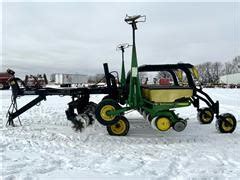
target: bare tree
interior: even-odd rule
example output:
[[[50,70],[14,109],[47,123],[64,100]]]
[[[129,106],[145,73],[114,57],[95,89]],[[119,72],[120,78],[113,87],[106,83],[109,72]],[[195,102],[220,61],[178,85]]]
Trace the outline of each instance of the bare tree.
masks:
[[[227,62],[223,65],[225,66],[224,69],[224,71],[225,69],[224,74],[228,75],[226,74],[232,74],[233,72],[233,67],[232,63],[228,62]]]
[[[232,62],[233,73],[237,73],[240,72],[240,56],[238,56],[234,58]]]
[[[212,62],[208,62],[201,64],[196,66],[196,67],[198,70],[201,82],[205,84],[208,83],[218,83],[219,81],[219,77],[221,74],[222,66],[223,65],[219,62],[210,63]]]
[[[219,83],[219,79],[221,71],[223,66],[222,63],[218,62],[216,62],[212,64],[212,77],[213,83]]]
[[[231,74],[240,72],[240,56],[236,56],[231,62],[226,62],[223,64],[220,62],[213,62],[215,63],[208,62],[197,65],[196,67],[198,70],[201,82],[205,84],[206,83],[218,83],[219,81],[220,76],[223,75]]]

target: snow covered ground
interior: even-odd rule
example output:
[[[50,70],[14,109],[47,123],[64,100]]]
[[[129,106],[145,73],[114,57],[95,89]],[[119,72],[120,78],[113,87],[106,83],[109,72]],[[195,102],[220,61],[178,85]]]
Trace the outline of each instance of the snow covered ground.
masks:
[[[47,101],[42,102],[40,106],[36,106],[21,116],[23,126],[15,127],[5,127],[6,120],[5,116],[10,100],[11,91],[0,91],[0,97],[1,139],[0,150],[1,158],[0,156],[1,165],[0,170],[2,178],[7,180],[20,179],[28,180],[35,179],[150,179],[223,179],[228,178],[239,179],[240,175],[240,130],[239,125],[233,134],[218,134],[215,128],[215,123],[208,125],[200,125],[196,118],[196,110],[191,107],[179,109],[177,110],[182,117],[189,118],[188,125],[184,132],[177,133],[172,130],[163,133],[152,129],[146,121],[136,112],[126,114],[130,121],[130,130],[128,136],[124,137],[113,137],[108,135],[105,128],[97,123],[87,129],[83,133],[75,132],[71,127],[71,123],[67,121],[64,113],[70,98],[57,96],[49,97]],[[215,100],[220,100],[220,111],[233,113],[240,124],[240,89],[205,89]],[[29,96],[20,98],[19,101],[19,107],[34,97]],[[95,95],[90,98],[97,103],[103,97]]]

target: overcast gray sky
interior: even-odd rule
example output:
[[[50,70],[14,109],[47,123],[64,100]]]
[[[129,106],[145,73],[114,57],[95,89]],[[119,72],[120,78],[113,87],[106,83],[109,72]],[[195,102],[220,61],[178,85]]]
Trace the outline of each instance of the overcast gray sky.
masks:
[[[147,16],[147,22],[138,24],[137,39],[137,46],[138,60],[139,64],[155,64],[185,62],[196,64],[206,61],[231,61],[235,56],[240,55],[240,3],[172,3],[157,2],[153,3],[85,3],[81,2],[63,3],[3,3],[3,62],[2,71],[9,67],[15,70],[18,74],[41,73],[45,72],[49,74],[56,72],[92,74],[103,72],[102,63],[108,62],[111,70],[119,70],[121,62],[120,53],[116,51],[116,46],[120,43],[131,42],[131,27],[124,22],[125,15],[142,14]],[[131,53],[129,48],[126,53],[127,68],[129,68]]]

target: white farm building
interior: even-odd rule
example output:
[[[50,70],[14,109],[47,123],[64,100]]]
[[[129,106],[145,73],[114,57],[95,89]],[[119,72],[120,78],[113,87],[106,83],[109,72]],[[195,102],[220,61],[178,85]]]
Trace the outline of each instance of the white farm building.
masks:
[[[240,84],[240,73],[234,73],[236,74],[231,74],[225,75],[220,77],[220,83],[229,84]]]

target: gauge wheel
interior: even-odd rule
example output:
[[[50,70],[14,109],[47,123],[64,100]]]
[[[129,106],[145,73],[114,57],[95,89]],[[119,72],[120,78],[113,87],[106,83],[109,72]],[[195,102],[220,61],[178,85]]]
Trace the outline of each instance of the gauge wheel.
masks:
[[[109,134],[109,135],[116,136],[126,136],[128,133],[130,125],[129,127],[129,121],[123,116],[118,116],[117,119],[118,120],[117,123],[116,123],[112,125],[107,125],[107,130]]]
[[[111,99],[105,99],[98,104],[96,108],[95,115],[96,119],[103,125],[112,125],[116,123],[117,123],[118,119],[117,118],[116,119],[117,115],[111,115],[107,113],[120,109],[121,109],[121,106],[115,101]]]
[[[208,108],[203,108],[199,109],[197,117],[200,123],[203,124],[209,124],[213,121],[214,117],[214,111],[213,113],[212,109]]]
[[[224,113],[226,114],[221,114],[218,118],[216,122],[216,126],[217,130],[221,133],[231,133],[235,130],[237,123],[235,118],[232,114],[228,113]]]
[[[155,126],[158,130],[163,131],[168,131],[166,130],[170,129],[171,125],[172,125],[171,120],[170,118],[166,117],[159,116],[155,121]]]

